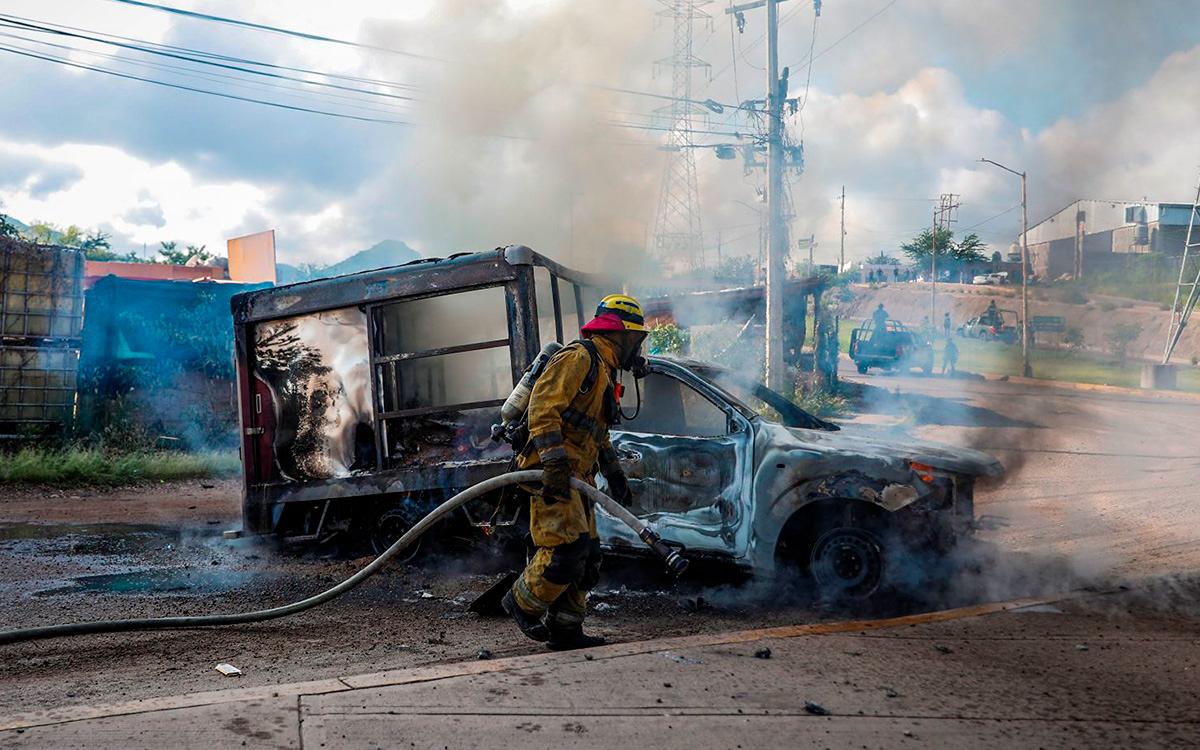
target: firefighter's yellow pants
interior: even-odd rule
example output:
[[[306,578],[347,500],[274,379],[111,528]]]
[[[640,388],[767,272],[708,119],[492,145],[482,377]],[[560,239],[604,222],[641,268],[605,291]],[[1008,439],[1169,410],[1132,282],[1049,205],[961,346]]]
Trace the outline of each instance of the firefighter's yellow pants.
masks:
[[[537,550],[512,588],[517,604],[528,614],[547,618],[547,625],[569,628],[579,626],[585,617],[588,591],[598,583],[601,555],[594,510],[574,489],[570,499],[546,502],[540,495],[531,494],[530,532]]]

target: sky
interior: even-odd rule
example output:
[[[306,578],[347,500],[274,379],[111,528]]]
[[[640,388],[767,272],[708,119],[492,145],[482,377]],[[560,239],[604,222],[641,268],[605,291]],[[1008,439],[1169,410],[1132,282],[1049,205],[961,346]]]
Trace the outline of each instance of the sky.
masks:
[[[625,269],[650,246],[667,155],[655,109],[669,104],[671,76],[654,62],[671,54],[671,24],[652,0],[587,3],[562,0],[343,0],[339,2],[162,0],[173,7],[357,42],[336,44],[223,24],[108,0],[0,0],[2,16],[128,38],[120,44],[164,44],[343,77],[255,69],[327,84],[320,87],[20,28],[0,28],[5,115],[0,120],[0,210],[28,223],[37,220],[109,232],[116,250],[152,251],[163,240],[223,251],[226,238],[275,228],[281,261],[327,264],[384,239],[399,239],[432,256],[521,242],[583,269]],[[837,260],[841,188],[846,190],[846,250],[849,260],[890,252],[929,224],[932,200],[947,191],[960,195],[959,232],[973,231],[1002,251],[1020,231],[1019,180],[977,160],[982,156],[1028,172],[1031,224],[1078,198],[1191,201],[1200,171],[1200,30],[1193,3],[1185,0],[824,0],[819,19],[808,0],[781,3],[781,61],[790,68],[790,94],[805,103],[787,122],[790,135],[805,145],[805,171],[790,176],[794,237],[814,236],[818,262]],[[694,25],[694,54],[710,64],[693,70],[693,97],[731,104],[763,96],[763,11],[749,11],[741,34],[716,0]],[[701,147],[695,151],[706,259],[757,252],[762,173]],[[696,122],[698,144],[735,143],[755,126],[730,110]],[[348,119],[184,91],[65,65],[61,61],[242,97],[384,121]]]

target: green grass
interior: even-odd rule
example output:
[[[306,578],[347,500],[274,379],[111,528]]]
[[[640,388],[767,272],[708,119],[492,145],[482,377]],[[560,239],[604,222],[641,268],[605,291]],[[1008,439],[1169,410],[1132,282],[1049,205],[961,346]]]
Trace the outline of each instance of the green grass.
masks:
[[[1031,365],[1035,377],[1045,379],[1079,383],[1100,384],[1136,388],[1140,386],[1141,362],[1130,361],[1123,369],[1116,362],[1098,355],[1061,349],[1036,349],[1031,350]],[[959,350],[958,369],[967,372],[1017,376],[1021,374],[1021,351],[1019,345],[1006,345],[996,342],[985,342],[956,336],[954,340]],[[1200,369],[1183,364],[1178,369],[1178,390],[1200,392]],[[848,351],[850,332],[854,326],[843,323],[840,330],[840,352]],[[935,355],[935,373],[941,370],[944,341],[939,338],[934,341]]]
[[[159,451],[142,451],[114,454],[87,448],[48,449],[31,447],[0,457],[0,484],[40,484],[117,486],[149,481],[163,481],[234,476],[240,472],[240,461],[236,452],[210,452],[190,453]]]

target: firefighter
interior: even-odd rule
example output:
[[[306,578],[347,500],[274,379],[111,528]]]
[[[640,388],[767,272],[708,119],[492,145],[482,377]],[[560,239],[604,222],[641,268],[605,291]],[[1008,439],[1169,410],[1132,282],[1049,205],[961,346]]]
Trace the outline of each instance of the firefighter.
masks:
[[[536,551],[501,604],[526,635],[556,651],[602,645],[605,639],[583,633],[588,591],[598,583],[601,554],[593,504],[568,486],[571,476],[593,484],[597,466],[606,479],[611,497],[626,505],[633,496],[607,432],[619,417],[619,400],[615,389],[617,369],[632,370],[642,361],[638,351],[647,335],[642,309],[634,298],[623,295],[609,295],[600,302],[594,318],[581,328],[583,338],[564,347],[550,361],[533,386],[527,413],[529,441],[517,460],[519,469],[544,469],[543,486],[530,489],[530,532]]]

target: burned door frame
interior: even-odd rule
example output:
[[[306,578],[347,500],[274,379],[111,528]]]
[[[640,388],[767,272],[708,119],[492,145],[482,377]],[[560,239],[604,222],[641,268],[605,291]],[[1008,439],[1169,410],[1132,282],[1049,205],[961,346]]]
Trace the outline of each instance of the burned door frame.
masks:
[[[727,441],[732,444],[735,462],[730,481],[722,491],[721,497],[728,505],[720,511],[721,522],[716,525],[699,524],[688,520],[686,513],[655,511],[638,517],[651,521],[666,536],[686,545],[690,552],[740,559],[748,553],[750,539],[752,482],[748,480],[753,468],[754,433],[749,419],[730,404],[724,396],[686,369],[661,360],[651,360],[650,371],[670,378],[697,393],[726,415],[727,426],[725,435],[712,437],[678,436],[620,430],[613,430],[610,437],[619,452],[622,442],[666,441],[677,440],[686,443],[700,440]],[[637,544],[636,537],[625,527],[601,511],[599,517],[603,522],[600,529],[602,544],[611,551]],[[737,489],[735,499],[724,496],[730,487]]]

